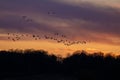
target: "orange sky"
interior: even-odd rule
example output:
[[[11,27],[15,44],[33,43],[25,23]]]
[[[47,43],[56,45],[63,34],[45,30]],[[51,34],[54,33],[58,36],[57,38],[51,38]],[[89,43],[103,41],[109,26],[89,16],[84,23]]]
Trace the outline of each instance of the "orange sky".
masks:
[[[116,53],[114,54],[118,55],[120,54],[120,50],[119,48],[120,46],[116,46],[105,44],[100,44],[92,42],[91,43],[83,44],[68,46],[62,45],[64,44],[48,41],[19,41],[15,42],[11,41],[5,41],[1,40],[0,43],[1,46],[0,47],[1,50],[17,49],[23,49],[21,50],[27,49],[31,49],[40,50],[40,49],[48,51],[49,53],[53,53],[59,55],[65,56],[69,53],[72,53],[78,50],[85,50],[89,52],[99,52],[101,51],[105,53]]]

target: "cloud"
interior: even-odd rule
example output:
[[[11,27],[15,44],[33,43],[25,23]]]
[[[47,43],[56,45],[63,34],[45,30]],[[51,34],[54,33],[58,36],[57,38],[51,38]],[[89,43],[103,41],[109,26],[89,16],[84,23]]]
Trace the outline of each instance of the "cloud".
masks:
[[[15,31],[24,32],[35,33],[41,31],[50,33],[57,32],[66,34],[71,36],[71,38],[78,39],[91,39],[102,43],[106,43],[113,44],[117,45],[119,42],[113,41],[113,38],[118,38],[119,40],[120,34],[120,22],[119,24],[120,18],[120,14],[119,9],[118,11],[119,6],[116,7],[115,4],[120,4],[120,2],[117,0],[112,0],[108,1],[102,0],[74,0],[56,0],[58,1],[52,0],[33,0],[11,0],[13,1],[7,0],[1,0],[0,3],[0,29],[3,30],[3,29],[7,31]],[[50,11],[55,12],[55,14],[53,15],[49,15],[48,12]],[[27,17],[23,19],[23,16],[25,16]],[[29,20],[31,21],[26,21]]]
[[[57,1],[56,0],[53,1],[60,2],[60,3],[65,3],[65,4],[68,4],[73,6],[82,6],[84,4],[84,5],[87,5],[88,4],[88,5],[91,4],[95,6],[98,6],[98,7],[101,6],[101,7],[113,7],[113,8],[120,8],[119,4],[120,4],[120,1],[119,0],[109,0],[108,2],[107,0],[97,0],[97,1],[96,0],[57,0]],[[98,6],[98,5],[100,5]]]
[[[26,17],[25,15],[26,19],[22,17],[24,16],[9,15],[6,15],[6,16],[0,18],[0,25],[1,27],[0,28],[8,31],[17,32],[15,31],[20,32],[24,32],[28,33],[26,32],[30,33],[34,32],[35,33],[37,31],[52,32],[53,31],[54,33],[54,29],[51,29],[53,28],[49,26],[48,28],[48,25],[43,23],[39,23],[32,19],[27,16]]]

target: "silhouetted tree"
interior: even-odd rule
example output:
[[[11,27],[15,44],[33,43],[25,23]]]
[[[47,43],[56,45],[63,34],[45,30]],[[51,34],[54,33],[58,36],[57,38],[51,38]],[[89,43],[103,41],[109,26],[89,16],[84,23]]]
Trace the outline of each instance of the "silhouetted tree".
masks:
[[[90,54],[85,51],[77,51],[65,58],[63,58],[60,56],[56,56],[52,54],[53,55],[48,54],[48,52],[43,50],[37,50],[29,49],[22,51],[24,50],[14,50],[10,49],[12,50],[6,51],[4,50],[0,51],[0,76],[2,79],[2,76],[8,77],[9,76],[29,75],[40,74],[58,74],[70,76],[73,76],[81,80],[81,79],[86,80],[86,79],[93,80],[102,80],[100,79],[112,80],[117,78],[120,79],[119,77],[120,67],[120,56],[113,56],[110,54],[104,56],[104,53],[101,52]]]

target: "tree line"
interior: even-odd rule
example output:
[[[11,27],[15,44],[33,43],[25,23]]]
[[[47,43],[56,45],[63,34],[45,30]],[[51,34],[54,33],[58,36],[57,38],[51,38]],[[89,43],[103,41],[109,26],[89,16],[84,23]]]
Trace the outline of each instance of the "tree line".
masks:
[[[32,75],[41,74],[57,74],[71,76],[75,77],[79,80],[96,80],[107,79],[111,80],[119,78],[120,79],[119,75],[120,69],[120,56],[116,56],[108,55],[104,56],[104,54],[100,52],[98,53],[88,54],[87,52],[83,51],[75,52],[74,54],[70,55],[65,58],[63,58],[59,56],[53,55],[49,55],[47,51],[41,50],[34,50],[31,49],[23,51],[21,50],[14,50],[4,51],[0,51],[0,76],[1,78],[5,77],[18,76]]]

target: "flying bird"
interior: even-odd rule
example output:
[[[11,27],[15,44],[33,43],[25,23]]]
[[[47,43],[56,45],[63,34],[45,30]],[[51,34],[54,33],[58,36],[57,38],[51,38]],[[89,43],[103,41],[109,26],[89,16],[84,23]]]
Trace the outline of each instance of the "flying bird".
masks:
[[[50,15],[52,15],[57,14],[53,11],[49,11],[48,14]]]
[[[58,43],[64,44],[66,46],[70,46],[78,44],[87,44],[87,42],[85,41],[74,41],[67,39],[66,35],[58,33],[54,33],[54,35],[52,36],[48,35],[44,35],[44,37],[43,38],[38,35],[32,34],[31,33],[32,39],[37,40],[44,39],[49,40],[53,40]],[[30,39],[28,38],[31,37],[27,34],[19,34],[11,33],[13,34],[7,33],[9,35],[8,38],[9,39],[11,39],[12,41],[16,41],[26,38]]]
[[[26,16],[22,16],[23,19],[26,19],[28,17]]]

